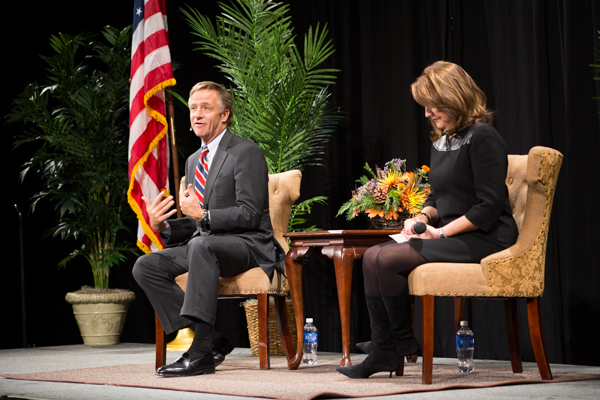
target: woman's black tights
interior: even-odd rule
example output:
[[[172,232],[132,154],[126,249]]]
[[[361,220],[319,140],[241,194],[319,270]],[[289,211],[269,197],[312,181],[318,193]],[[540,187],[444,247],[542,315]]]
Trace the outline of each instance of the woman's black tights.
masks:
[[[427,259],[407,243],[388,242],[383,244],[371,247],[364,255],[363,260],[363,269],[365,293],[370,296],[378,296],[382,293],[386,295],[397,295],[405,293],[408,289],[408,284],[407,280],[409,273],[422,264],[427,263]]]

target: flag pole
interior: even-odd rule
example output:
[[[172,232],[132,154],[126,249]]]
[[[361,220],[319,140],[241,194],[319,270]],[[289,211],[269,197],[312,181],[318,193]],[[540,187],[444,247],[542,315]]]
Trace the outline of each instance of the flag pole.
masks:
[[[178,154],[175,135],[175,117],[173,101],[173,97],[169,89],[166,90],[167,96],[167,102],[169,118],[169,125],[171,133],[171,150],[174,179],[175,187],[174,193],[175,202],[177,210],[177,217],[180,218],[182,217],[182,213],[180,208],[179,199],[179,194],[180,180],[179,171]]]
[[[180,182],[178,156],[175,134],[175,124],[173,98],[171,91],[169,89],[165,89],[167,96],[167,109],[169,117],[169,125],[171,133],[171,151],[173,163],[173,172],[175,184],[175,193],[174,197],[177,210],[177,217],[182,219],[182,214],[179,202],[179,192]],[[176,338],[166,345],[166,351],[184,351],[190,347],[194,337],[194,332],[188,327],[179,330]]]

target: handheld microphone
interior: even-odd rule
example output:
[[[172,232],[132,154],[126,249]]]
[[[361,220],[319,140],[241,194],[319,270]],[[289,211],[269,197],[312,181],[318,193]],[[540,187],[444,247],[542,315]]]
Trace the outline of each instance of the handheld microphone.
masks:
[[[413,234],[421,234],[425,232],[426,230],[426,224],[422,222],[418,221],[420,222],[415,223],[411,228]]]

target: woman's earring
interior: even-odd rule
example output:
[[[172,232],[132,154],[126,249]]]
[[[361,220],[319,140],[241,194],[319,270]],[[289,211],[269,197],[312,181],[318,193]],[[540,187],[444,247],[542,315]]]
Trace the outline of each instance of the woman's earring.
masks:
[[[192,127],[190,126],[189,130],[192,131]]]

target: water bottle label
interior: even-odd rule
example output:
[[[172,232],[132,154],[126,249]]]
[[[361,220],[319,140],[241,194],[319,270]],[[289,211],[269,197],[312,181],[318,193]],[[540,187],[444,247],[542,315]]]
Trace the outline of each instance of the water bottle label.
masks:
[[[316,343],[317,341],[317,332],[305,332],[304,335],[304,342],[307,343]]]
[[[457,348],[473,348],[474,346],[474,337],[472,336],[457,336],[456,339]]]

